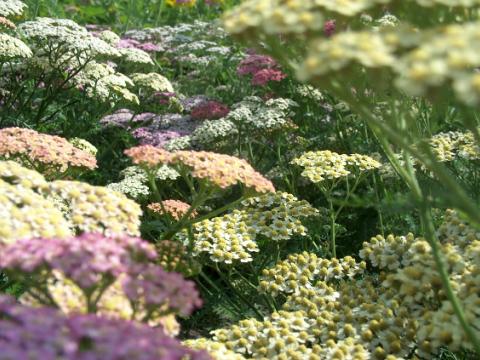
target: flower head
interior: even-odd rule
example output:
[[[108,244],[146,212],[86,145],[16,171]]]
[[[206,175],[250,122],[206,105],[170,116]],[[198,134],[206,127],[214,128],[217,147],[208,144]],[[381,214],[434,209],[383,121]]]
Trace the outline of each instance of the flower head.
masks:
[[[228,106],[216,101],[205,101],[196,106],[192,109],[191,114],[192,119],[197,120],[212,120],[221,118],[227,115],[229,111]]]
[[[135,358],[145,360],[167,359],[178,360],[186,358],[194,360],[206,360],[210,357],[204,352],[193,351],[183,346],[176,340],[165,335],[161,329],[151,327],[129,321],[109,319],[92,315],[81,315],[65,316],[54,310],[46,308],[34,309],[16,304],[12,298],[2,297],[0,301],[0,324],[2,357],[6,359],[22,359],[30,357],[32,353],[38,358],[46,359],[59,358],[70,360],[90,359],[95,360],[106,359]]]
[[[176,220],[179,220],[189,212],[191,206],[184,202],[177,200],[165,200],[160,203],[152,203],[148,205],[148,208],[155,213],[163,215],[167,215],[167,214]],[[193,218],[198,214],[195,210],[190,213],[189,217]]]
[[[274,191],[272,183],[266,179],[252,168],[246,161],[232,156],[208,152],[184,151],[178,151],[173,153],[147,145],[131,148],[124,152],[132,159],[134,163],[151,168],[155,168],[162,164],[168,164],[174,166],[184,166],[190,169],[192,177],[207,180],[213,184],[221,188],[226,188],[239,183],[258,192],[270,192]]]

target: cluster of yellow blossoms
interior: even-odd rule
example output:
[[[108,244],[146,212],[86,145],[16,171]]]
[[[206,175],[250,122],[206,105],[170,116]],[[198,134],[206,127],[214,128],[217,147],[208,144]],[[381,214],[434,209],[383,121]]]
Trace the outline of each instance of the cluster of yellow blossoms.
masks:
[[[124,195],[103,187],[89,185],[89,184],[76,181],[54,181],[48,185],[48,193],[62,200],[68,206],[68,213],[66,215],[73,228],[80,233],[86,232],[103,233],[107,235],[122,234],[139,235],[140,219],[142,212],[139,205],[133,201],[126,198]]]
[[[260,287],[261,291],[267,292],[275,296],[281,293],[287,294],[296,293],[302,288],[311,288],[318,281],[323,281],[328,282],[333,280],[350,279],[362,273],[366,267],[366,263],[362,262],[358,263],[350,256],[340,259],[334,258],[330,260],[329,259],[319,258],[314,254],[304,252],[300,254],[292,254],[285,260],[280,262],[270,269],[264,269],[260,278]]]
[[[210,254],[210,260],[217,262],[223,262],[229,264],[236,260],[243,262],[248,262],[252,261],[251,253],[259,251],[256,241],[257,236],[261,235],[271,241],[277,241],[286,240],[295,235],[306,235],[306,227],[301,223],[300,218],[317,215],[318,211],[305,201],[300,201],[291,194],[280,192],[250,198],[242,202],[242,206],[233,212],[220,217],[205,220],[194,224],[194,251],[197,255],[204,252]]]
[[[301,156],[292,160],[292,164],[298,165],[304,168],[302,175],[314,183],[322,182],[327,179],[330,180],[348,176],[353,173],[354,174],[369,170],[380,168],[381,164],[369,156],[357,154],[340,154],[327,150],[322,151],[314,151],[305,153]]]
[[[21,238],[34,237],[65,237],[70,235],[70,225],[61,212],[54,204],[39,192],[46,187],[47,183],[43,176],[32,170],[27,169],[12,161],[0,161],[0,243],[9,243]]]
[[[0,242],[10,242],[20,238],[41,237],[45,238],[56,237],[66,237],[73,233],[90,232],[97,232],[107,234],[118,234],[127,233],[133,235],[138,235],[139,231],[141,211],[139,205],[120,194],[102,187],[98,187],[75,181],[58,181],[48,182],[40,173],[25,168],[13,161],[0,161],[0,214]]]
[[[237,184],[241,184],[260,193],[272,192],[275,191],[272,183],[255,170],[244,160],[232,156],[202,151],[183,151],[171,152],[148,145],[131,148],[125,151],[126,155],[130,157],[134,163],[150,169],[158,168],[162,164],[170,165],[182,173],[181,169],[187,169],[193,178],[204,179],[210,183],[223,189]]]
[[[65,139],[60,137],[36,132],[36,131],[24,128],[5,128],[0,130],[0,158],[16,160],[28,167],[31,167],[47,175],[55,175],[64,172],[70,167],[93,169],[97,167],[95,156],[90,153],[79,148]]]
[[[269,359],[376,359],[399,360],[409,358],[432,358],[439,353],[441,347],[447,347],[454,351],[470,347],[467,337],[463,331],[444,292],[429,245],[424,239],[408,236],[378,236],[363,245],[360,256],[379,269],[379,273],[369,274],[364,272],[366,264],[350,257],[328,260],[306,253],[291,255],[288,259],[277,264],[274,268],[265,270],[260,285],[260,290],[287,297],[281,309],[260,321],[255,319],[243,320],[228,328],[213,331],[213,340],[246,358]],[[445,214],[443,223],[437,230],[452,285],[466,313],[466,317],[477,334],[480,323],[480,291],[480,233],[461,220],[456,212],[448,210]],[[280,286],[272,287],[273,282]]]

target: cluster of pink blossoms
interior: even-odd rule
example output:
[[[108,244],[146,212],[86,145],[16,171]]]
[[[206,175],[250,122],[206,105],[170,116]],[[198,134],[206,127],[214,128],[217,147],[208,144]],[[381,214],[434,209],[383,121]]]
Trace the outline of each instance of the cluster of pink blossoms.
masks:
[[[76,147],[62,137],[40,133],[30,129],[13,127],[11,128],[5,128],[0,130],[0,158],[14,159],[18,158],[21,163],[27,163],[36,167],[58,167],[60,171],[64,171],[70,167],[83,167],[89,169],[93,169],[97,167],[96,158],[91,154]]]
[[[250,53],[246,58],[242,60],[237,68],[237,74],[241,76],[252,75],[251,84],[257,86],[265,86],[269,81],[279,82],[288,76],[281,71],[277,62],[269,56]]]
[[[197,120],[212,120],[219,119],[226,116],[230,111],[229,107],[222,103],[215,101],[205,101],[196,106],[192,110],[191,115],[192,119]]]

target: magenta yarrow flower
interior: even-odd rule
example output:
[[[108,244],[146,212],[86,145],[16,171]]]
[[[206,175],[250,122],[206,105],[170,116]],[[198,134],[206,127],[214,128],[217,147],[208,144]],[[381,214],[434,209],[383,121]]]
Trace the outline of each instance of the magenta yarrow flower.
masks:
[[[325,22],[323,30],[325,35],[328,37],[332,36],[335,32],[336,28],[336,24],[335,20],[329,20]]]
[[[262,69],[254,74],[252,78],[252,85],[261,86],[267,85],[266,84],[271,81],[278,82],[279,82],[288,76],[282,72],[283,71],[272,69]]]
[[[197,120],[210,120],[219,119],[226,116],[230,111],[228,106],[222,103],[215,101],[205,101],[195,106],[192,110],[191,115],[192,119]]]
[[[271,81],[278,82],[284,79],[287,75],[282,72],[277,62],[269,56],[256,54],[250,52],[246,58],[242,60],[237,68],[237,74],[241,76],[252,75],[252,85],[257,86],[263,86]]]
[[[125,359],[148,360],[180,360],[184,359],[197,360],[207,360],[212,358],[204,351],[194,351],[183,346],[179,341],[164,334],[161,328],[153,328],[149,326],[129,321],[99,317],[92,315],[74,315],[66,316],[53,309],[47,308],[31,308],[17,304],[13,298],[0,295],[0,359],[52,359],[75,360],[114,360]]]

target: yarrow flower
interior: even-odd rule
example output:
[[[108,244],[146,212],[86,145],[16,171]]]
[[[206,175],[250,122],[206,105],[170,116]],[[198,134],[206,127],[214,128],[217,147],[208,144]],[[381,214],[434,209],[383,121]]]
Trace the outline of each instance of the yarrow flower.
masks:
[[[137,96],[128,89],[134,86],[134,84],[130,78],[123,74],[115,71],[112,67],[107,64],[91,61],[86,64],[82,70],[75,76],[71,80],[75,85],[78,88],[90,97],[103,102],[120,99],[129,102],[138,104],[139,100]]]
[[[91,315],[81,315],[65,316],[53,309],[46,308],[34,309],[17,304],[14,299],[5,296],[0,298],[0,323],[2,358],[9,359],[24,359],[30,357],[32,353],[38,358],[46,359],[59,358],[70,360],[92,359],[93,360],[121,358],[140,358],[144,360],[170,359],[177,360],[188,358],[194,360],[206,360],[210,358],[206,352],[194,351],[182,345],[176,340],[166,336],[162,330],[144,325],[122,320],[108,319]]]
[[[20,238],[29,237],[41,237],[60,236],[64,237],[71,234],[69,223],[64,217],[61,211],[50,201],[46,199],[30,188],[20,185],[15,186],[3,180],[0,180],[0,244],[13,242]],[[5,175],[5,162],[0,162],[0,171]],[[28,178],[24,178],[20,184],[25,184]]]
[[[8,18],[9,17],[18,17],[22,15],[27,6],[25,3],[19,0],[5,0],[0,3],[0,16]]]
[[[184,151],[178,151],[173,153],[147,145],[126,149],[125,154],[130,157],[134,163],[149,168],[156,168],[163,164],[167,164],[174,167],[183,166],[191,171],[191,176],[195,178],[208,180],[211,183],[221,188],[226,188],[239,183],[260,193],[275,191],[272,183],[266,179],[252,168],[246,161],[232,156],[208,152]]]
[[[332,280],[352,279],[358,275],[362,274],[366,267],[366,262],[357,263],[354,258],[349,256],[339,259],[334,258],[330,260],[320,258],[313,254],[305,252],[299,254],[289,255],[287,259],[278,263],[274,268],[263,270],[259,285],[261,291],[271,293],[274,297],[281,293],[286,294],[297,293],[303,288],[311,289],[318,281],[323,281],[328,282]]]
[[[196,106],[192,109],[191,114],[192,119],[197,120],[213,120],[221,118],[225,116],[229,113],[229,109],[226,105],[216,101],[205,101]]]
[[[164,269],[169,272],[178,272],[189,277],[198,273],[201,269],[201,264],[191,257],[185,246],[179,242],[168,240],[161,240],[154,245],[158,255],[156,262]]]
[[[229,264],[234,261],[249,262],[253,260],[251,254],[260,251],[255,239],[259,236],[263,236],[270,241],[280,241],[289,239],[294,235],[306,235],[306,229],[299,219],[317,215],[318,211],[305,201],[300,201],[292,195],[287,193],[277,192],[247,199],[243,202],[240,208],[223,216],[205,220],[193,225],[194,237],[194,254],[209,253],[211,261]]]
[[[69,141],[72,145],[81,150],[92,155],[92,156],[96,156],[98,150],[96,147],[86,140],[81,138],[75,137],[76,138],[71,138]]]
[[[174,93],[173,87],[168,79],[161,75],[157,73],[149,73],[145,74],[141,73],[135,73],[130,75],[130,77],[134,82],[136,87],[140,89],[144,89],[150,93],[157,92],[163,92]]]
[[[53,176],[65,171],[70,168],[82,168],[93,169],[97,167],[95,156],[76,147],[63,138],[46,134],[39,133],[33,130],[18,128],[5,128],[0,130],[0,156],[6,159],[14,159],[25,165],[32,166],[36,169],[44,169],[45,174]]]
[[[148,184],[149,183],[148,174],[141,168],[137,166],[130,166],[120,172],[123,177],[121,181],[114,183],[109,183],[106,187],[114,191],[122,193],[135,200],[139,200],[147,198],[151,193]],[[174,180],[180,176],[179,173],[167,165],[160,166],[155,174],[155,179],[163,181],[170,180]]]
[[[304,168],[302,175],[314,183],[322,182],[327,179],[335,179],[348,176],[353,172],[360,172],[380,168],[381,164],[377,161],[370,157],[365,155],[355,154],[348,155],[346,154],[338,154],[328,150],[322,151],[308,152],[295,159],[291,163],[300,166]]]
[[[48,193],[57,197],[63,201],[67,206],[69,210],[68,218],[76,232],[97,232],[104,233],[108,235],[115,235],[124,233],[136,236],[139,234],[140,218],[142,212],[139,205],[125,197],[124,195],[104,187],[94,186],[84,183],[76,181],[54,181],[48,185]]]
[[[177,200],[165,200],[160,203],[152,203],[148,205],[148,209],[155,213],[162,215],[167,215],[171,216],[175,220],[179,220],[188,213],[189,213],[191,206],[184,202]],[[189,217],[192,218],[196,217],[197,213],[194,209],[190,213]]]
[[[269,56],[253,54],[249,54],[246,58],[241,61],[237,69],[237,73],[242,76],[248,75],[252,75],[252,85],[259,86],[265,86],[269,81],[279,82],[288,76],[279,69],[279,66],[274,59]]]
[[[22,41],[9,35],[4,33],[0,33],[0,59],[4,61],[5,60],[11,60],[17,58],[28,58],[32,56],[32,52],[30,48]]]
[[[192,283],[184,280],[179,274],[167,273],[160,267],[151,263],[156,259],[156,253],[153,246],[140,239],[126,236],[105,237],[99,234],[85,234],[79,237],[45,239],[39,238],[20,240],[12,244],[2,247],[2,257],[0,265],[11,276],[20,280],[35,280],[27,292],[27,301],[29,295],[41,303],[59,306],[66,312],[78,311],[83,312],[104,311],[115,317],[120,314],[110,314],[112,309],[111,300],[121,301],[124,297],[124,307],[134,307],[129,312],[133,318],[136,314],[133,309],[144,310],[145,322],[170,313],[190,314],[193,309],[202,304]],[[79,298],[77,307],[72,308],[61,296],[59,283],[66,289],[71,288],[72,299]],[[50,291],[50,296],[45,298],[44,289]],[[109,291],[109,287],[113,287],[113,292]]]
[[[186,340],[182,343],[189,348],[196,350],[204,350],[208,352],[212,359],[217,360],[245,360],[245,357],[228,349],[223,343],[221,343],[203,338],[193,339]]]

